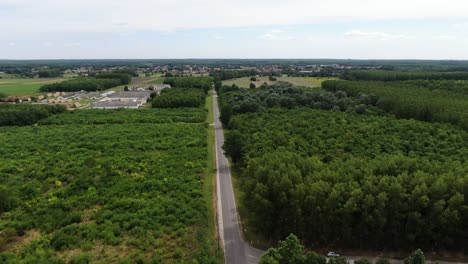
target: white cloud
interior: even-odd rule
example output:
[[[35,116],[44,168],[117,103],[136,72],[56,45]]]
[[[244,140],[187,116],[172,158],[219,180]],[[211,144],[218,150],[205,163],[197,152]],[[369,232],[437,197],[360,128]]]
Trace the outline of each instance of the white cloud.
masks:
[[[48,47],[52,47],[53,45],[53,43],[49,41],[47,41],[43,43],[43,46]]]
[[[373,32],[357,30],[352,30],[345,33],[345,37],[355,38],[376,39],[381,40],[398,39],[405,38],[406,36],[402,34],[394,34],[382,32]]]
[[[7,44],[11,47],[17,46],[16,45],[16,43],[14,42],[10,42]]]
[[[9,5],[8,16],[0,15],[0,24],[4,27],[0,33],[0,37],[4,35],[52,32],[118,32],[123,29],[135,31],[139,30],[172,31],[182,28],[187,29],[241,27],[275,25],[279,26],[328,22],[389,20],[394,19],[466,19],[466,10],[468,10],[468,0],[446,0],[443,5],[439,0],[329,0],[290,0],[286,1],[272,0],[163,0],[82,0],[78,1],[64,0],[0,0],[0,7]]]
[[[213,35],[212,38],[216,40],[222,40],[225,38],[223,36],[217,35]]]

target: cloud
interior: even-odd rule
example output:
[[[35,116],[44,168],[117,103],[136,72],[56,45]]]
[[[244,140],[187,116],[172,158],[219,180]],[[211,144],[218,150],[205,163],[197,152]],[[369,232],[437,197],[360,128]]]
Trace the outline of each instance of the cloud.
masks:
[[[354,38],[375,39],[382,40],[397,39],[401,39],[406,37],[405,35],[401,34],[394,34],[382,32],[372,32],[357,30],[353,30],[346,32],[344,35],[347,37]]]
[[[52,47],[53,45],[53,43],[49,41],[47,41],[43,43],[43,46],[48,47]]]
[[[11,47],[17,46],[16,45],[16,43],[14,42],[10,42],[7,44]]]
[[[287,32],[282,30],[272,30],[268,32],[257,37],[260,39],[265,40],[291,40],[295,38],[287,34]]]
[[[222,40],[225,38],[223,36],[217,35],[213,35],[212,38],[216,40]]]

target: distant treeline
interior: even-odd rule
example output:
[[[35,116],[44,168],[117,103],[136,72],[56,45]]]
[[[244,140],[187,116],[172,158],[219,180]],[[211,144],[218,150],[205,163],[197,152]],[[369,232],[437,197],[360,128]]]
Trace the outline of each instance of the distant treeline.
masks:
[[[36,123],[40,120],[46,118],[51,115],[61,113],[67,110],[64,105],[27,105],[21,104],[19,105],[12,105],[0,106],[0,126],[20,126],[31,125]]]
[[[189,89],[172,88],[170,89],[166,89],[162,91],[160,95],[154,98],[152,104],[153,108],[173,108],[196,107],[201,107],[205,103],[206,95],[201,89],[193,89],[189,88]]]
[[[45,69],[38,71],[38,73],[37,73],[39,78],[50,78],[59,77],[63,75],[63,72],[59,69]]]
[[[95,75],[92,77],[79,78],[66,81],[60,83],[48,84],[41,87],[40,90],[42,92],[55,92],[59,91],[64,92],[71,92],[84,90],[85,91],[100,91],[121,85],[129,84],[131,80],[131,75],[124,73],[101,73]]]
[[[206,94],[212,88],[213,78],[209,77],[172,77],[164,79],[164,84],[168,84],[172,87],[185,89],[183,88],[189,88],[202,89]]]
[[[254,70],[230,70],[232,71],[220,70],[222,71],[217,71],[210,73],[210,76],[214,77],[214,81],[221,80],[235,79],[238,78],[254,76],[258,74],[258,72]]]
[[[468,82],[462,81],[436,81],[413,81],[391,82],[363,81],[327,81],[322,84],[323,89],[333,92],[342,91],[351,96],[358,97],[363,94],[367,94],[379,98],[375,102],[375,106],[400,118],[412,118],[423,121],[432,122],[441,122],[450,123],[468,130]]]
[[[394,71],[390,71],[376,70],[372,71],[351,71],[345,72],[342,76],[343,79],[348,80],[363,80],[386,81],[394,81],[417,80],[468,80],[468,72],[412,72]]]

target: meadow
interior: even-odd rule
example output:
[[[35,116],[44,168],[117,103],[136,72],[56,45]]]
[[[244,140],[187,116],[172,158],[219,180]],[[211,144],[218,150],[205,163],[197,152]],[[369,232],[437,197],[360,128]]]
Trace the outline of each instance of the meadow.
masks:
[[[290,83],[296,86],[300,86],[312,88],[319,87],[321,86],[321,83],[327,80],[332,80],[335,78],[330,78],[308,77],[294,77],[282,76],[280,77],[276,77],[278,81],[270,81],[268,77],[257,77],[257,81],[253,82],[258,87],[265,83],[265,82],[270,85],[276,82],[281,81]],[[223,85],[228,85],[230,86],[234,84],[240,87],[244,88],[248,88],[251,82],[249,77],[240,78],[223,81]]]
[[[0,92],[10,96],[15,95],[22,96],[29,95],[33,95],[39,93],[39,88],[46,84],[50,84],[60,82],[66,80],[65,78],[49,78],[45,79],[33,78],[16,78],[8,79],[0,79]]]

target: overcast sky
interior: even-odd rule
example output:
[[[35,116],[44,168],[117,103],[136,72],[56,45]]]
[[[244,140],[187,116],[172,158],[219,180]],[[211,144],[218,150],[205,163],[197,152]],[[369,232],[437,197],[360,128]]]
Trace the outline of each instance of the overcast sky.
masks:
[[[52,0],[0,0],[0,59],[70,59],[93,58],[309,58],[400,59],[468,59],[468,0],[462,0],[247,0]]]

